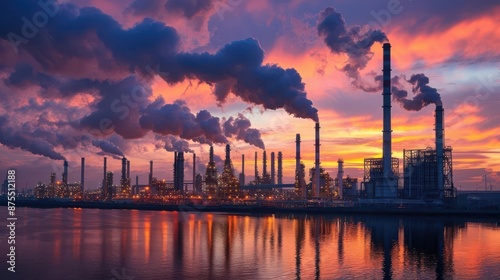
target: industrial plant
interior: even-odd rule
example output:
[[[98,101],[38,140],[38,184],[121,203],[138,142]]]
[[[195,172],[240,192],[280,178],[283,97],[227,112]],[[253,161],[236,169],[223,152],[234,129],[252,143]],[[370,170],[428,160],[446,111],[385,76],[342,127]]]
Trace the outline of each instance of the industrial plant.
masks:
[[[382,78],[383,116],[382,154],[380,158],[365,158],[363,178],[360,183],[357,178],[344,175],[344,159],[338,159],[337,176],[331,176],[321,164],[320,123],[316,122],[314,127],[315,137],[314,146],[315,154],[314,165],[308,171],[301,157],[301,134],[296,134],[296,145],[294,182],[283,183],[283,152],[270,152],[269,165],[267,150],[262,151],[261,171],[258,167],[259,155],[256,151],[254,155],[254,179],[246,183],[245,162],[245,154],[241,156],[241,172],[237,173],[233,166],[230,145],[225,145],[225,156],[222,169],[218,170],[214,157],[214,148],[210,147],[208,160],[204,173],[197,173],[196,167],[197,155],[192,153],[192,174],[185,174],[185,164],[188,153],[178,151],[173,153],[173,181],[160,180],[153,175],[153,161],[150,161],[148,184],[140,185],[138,175],[133,183],[130,172],[130,161],[123,157],[121,161],[121,173],[120,180],[114,180],[113,173],[107,170],[107,157],[103,159],[103,177],[99,192],[85,191],[85,158],[81,158],[81,182],[72,184],[68,183],[68,162],[64,160],[64,170],[61,181],[57,181],[55,172],[50,174],[50,183],[46,185],[41,183],[35,188],[35,196],[39,198],[67,198],[111,202],[127,201],[165,203],[179,203],[188,199],[209,202],[235,203],[263,199],[274,201],[295,203],[299,202],[310,203],[323,202],[323,205],[336,205],[340,202],[359,201],[368,201],[372,203],[397,199],[399,204],[430,201],[444,203],[456,196],[453,180],[452,148],[444,144],[444,110],[442,104],[436,102],[435,115],[435,147],[403,150],[402,169],[398,158],[392,156],[391,102],[392,98],[391,75],[391,45],[386,42],[383,46],[383,74]]]

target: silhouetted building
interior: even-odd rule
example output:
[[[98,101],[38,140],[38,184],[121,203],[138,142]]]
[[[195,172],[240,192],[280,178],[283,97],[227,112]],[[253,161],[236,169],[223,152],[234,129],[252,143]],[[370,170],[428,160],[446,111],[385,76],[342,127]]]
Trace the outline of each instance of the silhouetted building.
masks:
[[[236,198],[239,194],[239,182],[234,173],[234,168],[233,168],[230,156],[230,146],[228,143],[226,146],[226,155],[224,163],[224,168],[219,181],[219,189],[220,187],[219,197],[224,198]]]
[[[210,152],[209,163],[208,163],[206,168],[205,179],[206,191],[208,195],[213,196],[216,194],[218,183],[218,176],[217,171],[218,173],[214,160],[214,153],[212,145],[210,148]]]

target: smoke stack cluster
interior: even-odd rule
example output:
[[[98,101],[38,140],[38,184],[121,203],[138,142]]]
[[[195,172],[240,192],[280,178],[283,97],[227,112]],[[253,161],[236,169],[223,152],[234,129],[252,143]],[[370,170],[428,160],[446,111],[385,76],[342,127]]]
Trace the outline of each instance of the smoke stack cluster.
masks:
[[[437,172],[437,182],[438,186],[439,197],[442,198],[444,191],[444,177],[443,172],[444,166],[443,162],[444,158],[444,124],[443,126],[444,111],[442,105],[437,105],[435,112],[435,140],[436,150]]]
[[[307,192],[305,184],[304,176],[304,172],[302,172],[302,168],[300,160],[301,159],[300,150],[300,143],[301,141],[300,134],[296,134],[296,186],[295,186],[297,194],[300,195],[301,198],[306,199],[307,197]]]
[[[383,46],[383,109],[383,167],[384,177],[387,178],[392,174],[391,162],[392,152],[392,140],[391,135],[392,131],[391,126],[391,58],[390,53],[391,45],[388,43],[384,43]]]

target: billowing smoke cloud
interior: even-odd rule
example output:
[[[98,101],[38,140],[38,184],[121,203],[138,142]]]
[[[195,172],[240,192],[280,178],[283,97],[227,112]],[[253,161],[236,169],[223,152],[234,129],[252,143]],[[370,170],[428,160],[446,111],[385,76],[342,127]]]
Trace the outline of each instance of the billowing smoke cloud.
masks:
[[[158,149],[162,148],[170,152],[192,152],[194,151],[189,148],[189,142],[178,137],[171,135],[166,135],[164,136],[160,135],[156,135],[155,138],[156,140],[162,142],[160,143],[156,143],[155,147]]]
[[[5,115],[0,115],[0,143],[10,148],[19,148],[23,150],[28,151],[34,154],[45,156],[52,159],[59,160],[64,160],[65,158],[59,153],[55,151],[53,146],[46,141],[39,138],[33,136],[29,131],[24,131],[21,127],[21,129],[9,126],[9,116]]]
[[[265,148],[264,144],[261,138],[261,133],[256,129],[251,128],[251,122],[245,116],[240,113],[236,118],[231,117],[224,122],[223,127],[224,133],[226,137],[236,137],[236,139],[245,141],[245,142],[258,147],[262,149],[266,149]]]
[[[178,100],[171,104],[165,104],[163,98],[159,98],[145,109],[144,114],[139,121],[142,128],[149,130],[162,135],[175,135],[187,140],[200,141],[199,139],[205,139],[210,142],[219,143],[228,143],[227,138],[223,135],[220,123],[220,119],[211,115],[208,111],[203,110],[194,115],[183,100]]]
[[[169,85],[192,79],[211,85],[218,102],[223,104],[231,92],[244,101],[271,110],[282,108],[295,117],[318,120],[318,113],[308,98],[302,78],[295,69],[284,69],[276,65],[263,65],[264,52],[255,39],[248,39],[229,43],[215,53],[179,53],[179,35],[175,29],[153,19],[145,19],[126,30],[112,17],[95,8],[80,8],[70,3],[51,3],[42,8],[36,0],[7,1],[0,13],[0,52],[3,89],[28,96],[37,91],[25,90],[38,87],[37,98],[61,101],[86,93],[93,94],[89,108],[83,115],[73,113],[47,127],[60,133],[50,133],[49,129],[30,129],[45,145],[39,144],[36,150],[29,141],[19,141],[14,145],[8,138],[9,134],[2,135],[6,146],[15,147],[54,158],[63,158],[49,151],[55,147],[74,148],[79,144],[103,146],[101,141],[114,133],[126,139],[137,139],[152,131],[165,135],[171,135],[201,143],[228,143],[219,118],[213,117],[208,111],[203,110],[194,115],[185,104],[166,104],[155,102],[149,104],[152,91],[150,85],[154,74],[159,74]],[[201,15],[213,6],[211,1],[199,1],[191,2],[167,0],[165,6],[183,11],[185,17]],[[32,15],[42,10],[49,16],[43,28],[33,28],[28,39],[21,18]],[[263,147],[257,130],[247,128],[231,136]],[[51,102],[43,102],[36,105],[43,111],[31,113],[42,114],[51,110]],[[177,124],[166,117],[176,117],[178,113],[188,118]],[[13,130],[12,135],[23,135],[29,131]],[[18,108],[10,111],[19,113]]]
[[[428,86],[429,82],[429,78],[422,74],[415,74],[405,81],[412,85],[412,91],[414,95],[410,100],[408,97],[408,92],[404,88],[401,80],[404,80],[404,77],[399,77],[397,76],[392,79],[392,87],[393,99],[401,104],[404,109],[411,111],[419,111],[424,107],[430,104],[442,105],[442,103],[440,95],[436,89]]]
[[[317,28],[319,36],[323,37],[325,42],[331,51],[336,54],[346,54],[348,57],[347,63],[342,68],[348,77],[352,79],[352,84],[359,89],[365,83],[361,80],[359,71],[365,68],[367,64],[371,59],[374,54],[370,50],[374,43],[378,42],[381,43],[389,40],[381,30],[375,30],[368,26],[347,26],[343,16],[331,6],[320,13],[319,21]]]
[[[169,76],[163,77],[168,83],[173,84],[188,79],[194,78],[210,85],[215,85],[214,93],[218,102],[222,104],[231,92],[246,102],[261,106],[266,109],[275,110],[281,108],[296,117],[307,118],[318,121],[318,110],[312,106],[312,102],[307,97],[305,86],[299,73],[294,68],[284,69],[276,65],[262,65],[264,57],[264,52],[255,39],[249,38],[244,40],[237,41],[227,44],[214,54],[204,53],[199,54],[189,53],[181,53],[176,56],[174,63],[168,65]]]
[[[94,147],[99,147],[103,152],[111,155],[115,155],[117,156],[124,157],[124,155],[120,148],[113,143],[107,140],[103,139],[104,140],[92,140],[92,145],[96,146]]]

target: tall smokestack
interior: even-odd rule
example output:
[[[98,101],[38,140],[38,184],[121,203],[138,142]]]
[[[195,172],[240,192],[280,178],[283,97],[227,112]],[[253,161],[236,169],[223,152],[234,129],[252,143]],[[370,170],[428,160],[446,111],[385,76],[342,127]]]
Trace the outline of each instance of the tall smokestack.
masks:
[[[339,159],[338,162],[338,172],[337,177],[339,190],[338,194],[340,199],[344,198],[343,197],[343,173],[344,175],[343,167],[344,161],[341,159]]]
[[[150,164],[149,180],[148,185],[150,186],[152,185],[153,171],[153,162],[151,159]]]
[[[107,196],[107,159],[108,158],[104,157],[104,162],[103,169],[104,173],[102,187],[102,194],[101,196],[103,200],[105,200]]]
[[[127,167],[126,169],[127,164],[127,160],[124,156],[122,159],[122,173],[121,178],[124,182],[125,181],[127,177],[126,178]]]
[[[271,152],[271,172],[270,170],[271,174],[271,184],[274,185],[275,183],[275,153],[273,152]]]
[[[225,155],[225,161],[228,162],[230,161],[230,145],[228,144],[226,144]]]
[[[139,192],[139,184],[138,182],[139,178],[137,174],[136,177],[136,181],[134,194],[138,194]]]
[[[62,181],[63,181],[64,186],[67,186],[68,178],[68,163],[65,159],[64,164],[64,168]]]
[[[437,172],[437,186],[439,194],[439,198],[442,198],[444,193],[444,177],[443,173],[444,165],[443,167],[444,153],[444,130],[443,125],[444,111],[442,105],[437,105],[435,112],[435,132],[436,150]]]
[[[239,175],[239,180],[240,186],[244,186],[245,184],[245,161],[244,154],[242,154],[242,169],[240,174]]]
[[[263,154],[263,177],[264,179],[267,175],[267,159],[266,152],[264,149]]]
[[[213,162],[214,160],[214,153],[213,146],[210,146],[209,155],[209,162]]]
[[[303,175],[300,159],[301,161],[300,150],[300,144],[301,140],[300,138],[300,134],[296,134],[296,184],[295,189],[297,194],[303,199],[307,198],[307,193],[306,186],[302,183],[306,182],[304,180],[304,173]]]
[[[196,172],[196,155],[197,154],[193,153],[193,192],[195,188]]]
[[[131,161],[127,160],[127,179],[130,178],[130,162]]]
[[[259,176],[257,164],[258,156],[256,151],[255,153],[255,171],[254,169],[255,173],[255,180],[257,181]]]
[[[178,173],[177,166],[178,168],[177,157],[177,153],[178,152],[174,151],[174,159],[173,170],[173,174],[174,190],[178,191]]]
[[[279,185],[283,184],[283,180],[282,163],[282,151],[278,152],[278,156],[277,171],[277,182]]]
[[[83,156],[81,159],[81,187],[82,197],[83,199],[84,183],[84,177],[85,171],[84,173],[85,163],[85,159]]]
[[[315,196],[318,197],[320,196],[320,128],[319,123],[318,121],[315,125]]]
[[[384,177],[387,178],[392,175],[391,162],[392,160],[391,141],[392,143],[391,136],[392,131],[391,126],[391,60],[390,53],[391,45],[388,43],[384,43],[383,46],[383,113],[383,167]]]

